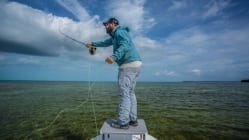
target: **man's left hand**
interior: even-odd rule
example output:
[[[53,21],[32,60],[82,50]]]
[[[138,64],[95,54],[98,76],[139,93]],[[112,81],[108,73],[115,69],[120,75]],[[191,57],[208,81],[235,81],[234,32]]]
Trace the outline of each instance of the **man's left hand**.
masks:
[[[110,56],[106,58],[105,61],[110,64],[113,64],[114,62],[114,60],[112,56]]]
[[[90,48],[94,47],[93,46],[92,43],[87,43],[85,46],[85,47]]]

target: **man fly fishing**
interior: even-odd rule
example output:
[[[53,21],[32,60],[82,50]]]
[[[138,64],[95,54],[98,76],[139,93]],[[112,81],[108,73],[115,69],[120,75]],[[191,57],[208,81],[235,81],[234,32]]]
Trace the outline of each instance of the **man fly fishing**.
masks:
[[[135,93],[136,79],[139,75],[142,63],[141,58],[130,36],[128,27],[119,26],[119,21],[115,18],[109,18],[106,22],[102,22],[105,27],[106,31],[111,37],[105,40],[88,43],[85,46],[90,49],[96,47],[106,47],[113,46],[113,54],[105,59],[106,63],[113,64],[115,60],[119,67],[118,77],[119,95],[118,118],[111,123],[111,127],[115,128],[124,129],[128,129],[129,125],[134,126],[138,126],[137,115],[137,101]]]

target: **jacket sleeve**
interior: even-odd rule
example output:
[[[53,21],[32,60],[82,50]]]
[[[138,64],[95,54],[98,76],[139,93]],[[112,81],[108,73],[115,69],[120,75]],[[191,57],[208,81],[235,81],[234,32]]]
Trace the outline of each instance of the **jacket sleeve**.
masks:
[[[103,41],[100,41],[92,42],[92,45],[96,47],[107,47],[112,45],[112,38],[110,38]]]
[[[125,54],[129,46],[130,39],[129,38],[127,34],[128,33],[124,31],[120,31],[117,33],[118,47],[114,52],[112,56],[113,57],[115,61],[119,61]]]

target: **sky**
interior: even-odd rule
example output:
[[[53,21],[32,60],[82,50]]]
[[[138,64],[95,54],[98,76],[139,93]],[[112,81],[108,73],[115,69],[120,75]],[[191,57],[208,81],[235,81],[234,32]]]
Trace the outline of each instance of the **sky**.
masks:
[[[249,0],[157,0],[153,1],[149,0],[1,0],[0,6],[0,80],[34,80],[69,81],[117,81],[118,65],[105,63],[105,58],[112,55],[112,46],[105,48],[98,48],[96,55],[90,55],[85,47],[63,36],[60,31],[78,40],[85,42],[100,41],[109,38],[102,23],[110,17],[114,17],[118,19],[121,26],[126,26],[130,28],[130,34],[143,60],[143,64],[138,81],[145,81],[171,82],[184,81],[236,81],[249,78]]]

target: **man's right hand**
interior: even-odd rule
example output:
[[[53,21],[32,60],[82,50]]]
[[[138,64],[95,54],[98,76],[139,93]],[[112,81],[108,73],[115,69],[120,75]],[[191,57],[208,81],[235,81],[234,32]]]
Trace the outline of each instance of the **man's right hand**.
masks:
[[[93,47],[92,43],[87,43],[85,46],[88,48],[92,48]]]

